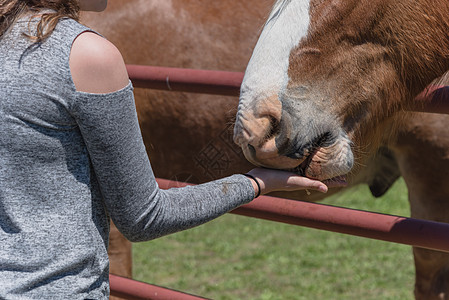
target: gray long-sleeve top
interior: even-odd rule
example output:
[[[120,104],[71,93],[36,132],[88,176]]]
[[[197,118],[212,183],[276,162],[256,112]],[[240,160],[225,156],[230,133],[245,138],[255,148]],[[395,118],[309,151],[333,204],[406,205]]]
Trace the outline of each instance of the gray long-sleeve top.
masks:
[[[20,20],[0,40],[0,299],[106,299],[109,293],[107,248],[110,216],[124,236],[133,241],[147,240],[201,224],[252,200],[255,193],[249,180],[240,174],[198,186],[166,190],[161,190],[156,183],[140,133],[131,84],[119,91],[108,94],[90,94],[76,91],[70,74],[69,55],[73,40],[81,33],[89,29],[70,19],[61,20],[51,37],[41,44],[34,44],[21,33],[28,31],[28,21]]]

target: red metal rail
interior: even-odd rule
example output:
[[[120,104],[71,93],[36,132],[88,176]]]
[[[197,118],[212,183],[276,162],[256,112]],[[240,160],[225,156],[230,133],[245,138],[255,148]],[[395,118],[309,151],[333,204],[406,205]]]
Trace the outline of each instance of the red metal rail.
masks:
[[[162,287],[145,283],[122,277],[110,274],[109,277],[111,289],[111,296],[119,297],[130,300],[146,300],[150,299],[155,300],[171,300],[175,299],[190,300],[203,300],[207,298],[204,298],[185,293]]]
[[[170,91],[178,91],[196,93],[201,93],[231,96],[239,96],[240,86],[243,79],[243,73],[239,72],[216,71],[161,67],[133,65],[127,65],[127,69],[130,77],[135,87],[156,89]]]
[[[321,204],[289,200],[266,196],[261,196],[250,203],[234,210],[231,213],[252,217],[302,226],[359,236],[374,239],[398,243],[424,248],[449,252],[449,224],[438,222],[382,214]],[[160,187],[165,188],[173,186],[180,187],[188,184],[162,179],[157,179]]]

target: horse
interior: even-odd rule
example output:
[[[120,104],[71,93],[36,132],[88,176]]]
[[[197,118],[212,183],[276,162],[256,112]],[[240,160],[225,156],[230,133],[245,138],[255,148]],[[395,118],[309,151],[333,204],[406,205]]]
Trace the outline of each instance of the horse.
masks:
[[[449,22],[445,17],[449,11],[449,3],[442,1],[381,0],[377,1],[352,0],[338,1],[309,0],[305,1],[279,0],[275,4],[266,22],[246,70],[243,81],[233,139],[242,149],[247,159],[256,165],[292,171],[311,178],[331,181],[344,176],[350,183],[359,182],[365,166],[380,158],[372,154],[388,155],[393,173],[402,175],[408,187],[412,217],[449,222],[448,188],[446,184],[449,153],[448,145],[449,135],[443,127],[449,122],[447,116],[404,113],[423,107],[415,99],[430,84],[445,74],[449,68]],[[449,299],[449,255],[424,249],[414,248],[416,270],[415,299]]]
[[[240,98],[165,92],[135,89],[136,105],[142,133],[156,177],[199,183],[236,173],[247,172],[254,164],[290,170],[313,178],[328,179],[344,176],[349,185],[368,184],[373,195],[380,196],[402,175],[408,186],[412,217],[449,222],[447,198],[449,190],[443,183],[447,180],[449,139],[446,129],[449,117],[437,114],[403,112],[414,105],[414,97],[428,84],[448,69],[444,55],[436,50],[445,47],[444,33],[443,16],[447,5],[442,2],[418,1],[419,5],[411,1],[319,1],[227,0],[208,2],[200,0],[185,1],[173,0],[111,0],[108,9],[100,15],[84,14],[81,21],[105,36],[119,48],[128,64],[158,65],[173,67],[243,71],[248,63]],[[440,252],[414,248],[416,275],[415,295],[417,299],[448,299],[448,255]],[[130,243],[111,237],[111,272],[131,277]],[[298,200],[319,201],[324,195],[299,191],[272,195]],[[118,252],[125,259],[122,265],[114,254]],[[332,188],[327,194],[339,192],[342,188]],[[318,160],[324,153],[333,159]],[[381,47],[390,47],[391,52],[385,52]],[[267,85],[264,77],[274,79]],[[435,31],[430,39],[427,35],[428,31]],[[410,46],[410,34],[416,38]]]

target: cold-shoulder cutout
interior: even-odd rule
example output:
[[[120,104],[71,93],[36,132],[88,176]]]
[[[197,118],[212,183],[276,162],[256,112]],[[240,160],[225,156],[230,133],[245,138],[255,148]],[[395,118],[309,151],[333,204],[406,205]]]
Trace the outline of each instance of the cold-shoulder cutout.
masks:
[[[87,31],[80,34],[73,43],[70,55],[70,69],[73,81],[77,91],[100,94],[111,93],[122,89],[128,85],[129,80],[125,64],[122,56],[118,49],[110,42],[104,38],[93,32]]]

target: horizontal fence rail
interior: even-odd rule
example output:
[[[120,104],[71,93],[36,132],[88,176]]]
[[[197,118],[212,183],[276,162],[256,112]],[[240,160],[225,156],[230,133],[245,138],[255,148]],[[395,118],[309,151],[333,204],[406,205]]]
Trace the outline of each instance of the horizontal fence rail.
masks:
[[[175,91],[195,93],[202,93],[218,95],[233,96],[239,96],[240,86],[243,79],[243,73],[239,72],[218,71],[189,69],[162,67],[134,65],[127,65],[128,74],[135,87],[155,89],[169,91]]]
[[[110,274],[109,278],[111,289],[111,296],[119,297],[130,300],[145,300],[149,299],[156,300],[171,300],[175,299],[192,300],[202,300],[207,299],[189,294],[166,288],[141,282],[134,280]]]
[[[244,73],[240,72],[216,71],[210,70],[188,69],[153,66],[131,65],[127,65],[128,74],[135,87],[140,88],[146,88],[170,91],[197,93],[231,96],[238,96],[240,91],[240,86],[243,79]],[[417,97],[417,105],[413,110],[419,112],[428,112],[449,114],[449,87],[445,86],[430,86]]]
[[[352,235],[403,244],[440,251],[449,252],[449,224],[424,220],[389,215],[333,206],[314,203],[290,200],[267,196],[262,196],[234,210],[230,213],[279,222]],[[162,179],[157,179],[160,188],[180,187],[188,184]]]

